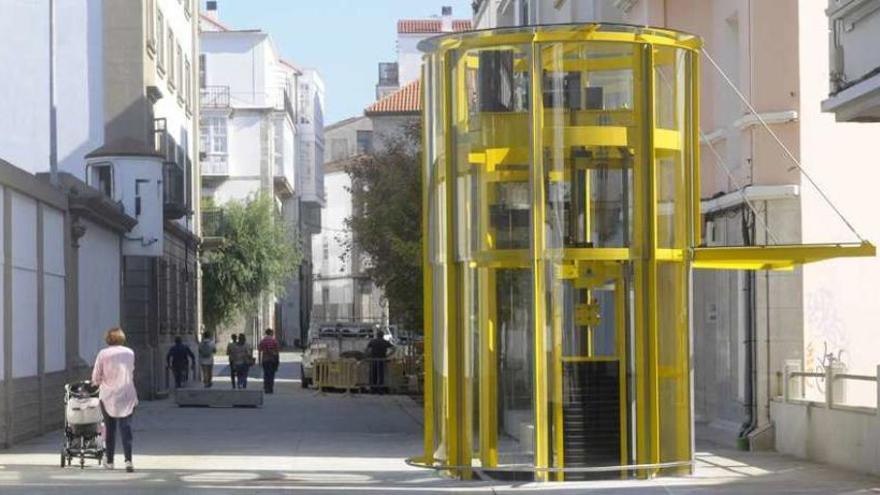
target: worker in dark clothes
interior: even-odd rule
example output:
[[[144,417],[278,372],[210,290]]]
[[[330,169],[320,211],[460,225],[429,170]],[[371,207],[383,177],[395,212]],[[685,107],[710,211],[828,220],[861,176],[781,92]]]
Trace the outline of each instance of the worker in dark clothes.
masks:
[[[368,344],[366,350],[367,354],[371,361],[370,374],[370,381],[371,391],[375,392],[382,393],[386,390],[384,374],[386,362],[388,355],[388,351],[394,347],[389,341],[384,338],[384,332],[379,330],[375,338],[371,339]]]
[[[166,357],[167,365],[173,372],[175,383],[175,388],[179,388],[183,386],[187,380],[187,372],[191,367],[195,372],[195,365],[196,361],[195,356],[189,348],[189,347],[182,343],[182,339],[179,336],[175,338],[175,344],[169,350]]]

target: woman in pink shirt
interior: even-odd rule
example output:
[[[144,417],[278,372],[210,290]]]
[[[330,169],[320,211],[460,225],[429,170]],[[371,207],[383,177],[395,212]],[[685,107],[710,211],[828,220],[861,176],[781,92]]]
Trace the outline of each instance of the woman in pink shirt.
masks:
[[[114,328],[107,331],[105,338],[108,347],[98,352],[92,375],[92,383],[99,386],[99,395],[105,420],[106,452],[105,468],[113,470],[113,465],[117,424],[121,434],[126,470],[133,473],[131,417],[138,402],[136,390],[133,381],[135,357],[133,350],[125,346],[125,334],[121,328]]]

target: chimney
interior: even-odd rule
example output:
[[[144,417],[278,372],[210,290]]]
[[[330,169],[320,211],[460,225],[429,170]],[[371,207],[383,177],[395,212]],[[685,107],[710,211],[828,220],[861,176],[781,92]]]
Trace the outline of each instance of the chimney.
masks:
[[[453,32],[452,13],[452,6],[442,6],[441,25],[441,32]]]
[[[212,20],[217,21],[219,16],[218,9],[218,2],[215,0],[208,0],[206,4],[206,10],[205,15]]]

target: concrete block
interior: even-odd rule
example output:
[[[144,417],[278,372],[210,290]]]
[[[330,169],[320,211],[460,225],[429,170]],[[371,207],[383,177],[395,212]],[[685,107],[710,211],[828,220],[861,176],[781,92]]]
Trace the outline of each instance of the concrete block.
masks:
[[[249,390],[247,389],[224,389],[182,388],[175,391],[175,400],[179,407],[261,407],[263,403],[263,391],[258,389]]]

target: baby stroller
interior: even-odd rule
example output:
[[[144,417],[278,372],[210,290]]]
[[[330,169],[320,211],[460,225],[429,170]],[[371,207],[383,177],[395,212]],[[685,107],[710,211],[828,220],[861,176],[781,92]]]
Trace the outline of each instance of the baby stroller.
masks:
[[[74,458],[79,458],[80,467],[84,468],[86,458],[100,460],[104,457],[103,418],[97,387],[88,381],[82,381],[65,385],[64,405],[65,404],[64,442],[61,452],[61,467],[70,466]]]

